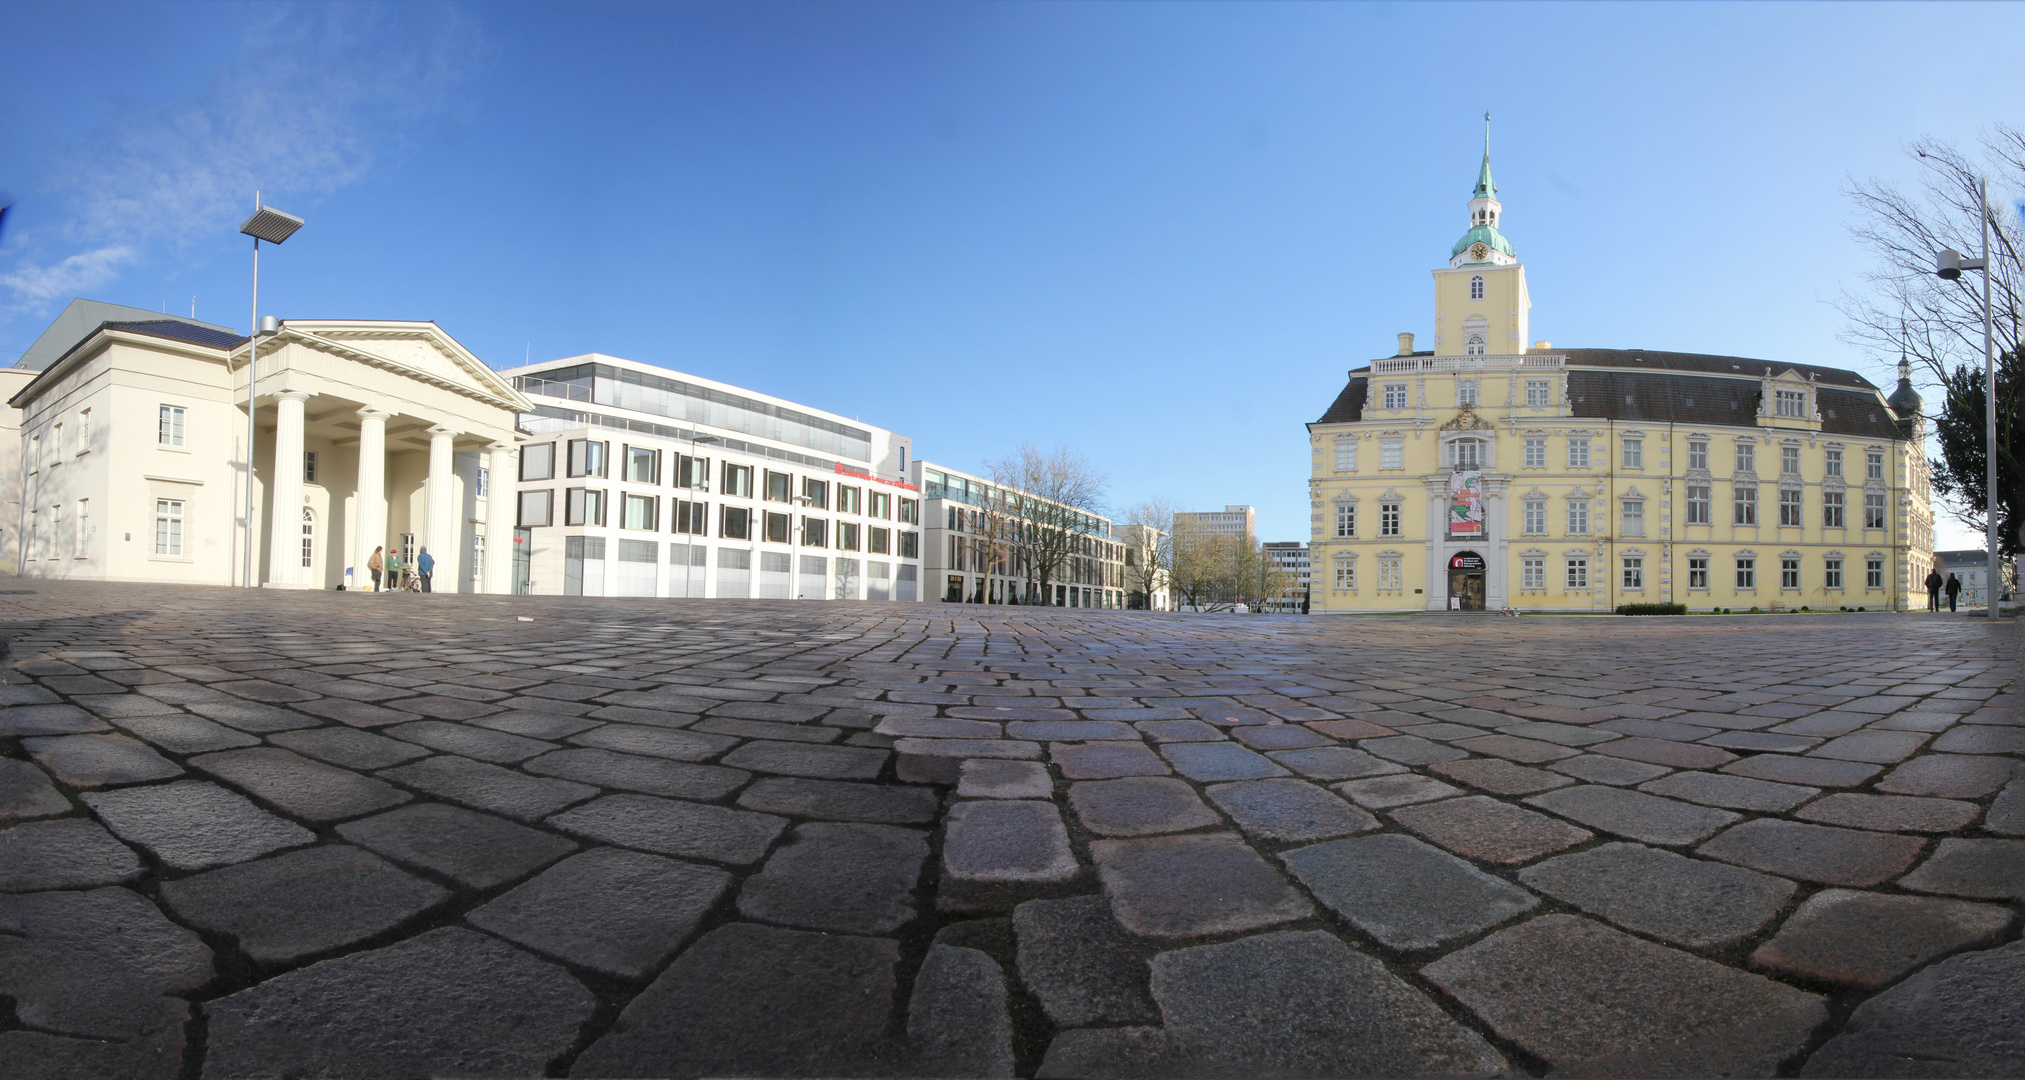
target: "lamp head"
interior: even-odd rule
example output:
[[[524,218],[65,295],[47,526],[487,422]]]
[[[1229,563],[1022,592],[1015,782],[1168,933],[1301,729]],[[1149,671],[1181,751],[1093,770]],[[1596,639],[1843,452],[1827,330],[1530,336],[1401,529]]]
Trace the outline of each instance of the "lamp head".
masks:
[[[1952,281],[1960,278],[1963,271],[1964,256],[1959,252],[1951,248],[1943,248],[1935,257],[1935,272],[1941,279]]]
[[[240,231],[244,234],[275,244],[281,244],[304,224],[303,219],[262,205],[257,211],[242,224]]]

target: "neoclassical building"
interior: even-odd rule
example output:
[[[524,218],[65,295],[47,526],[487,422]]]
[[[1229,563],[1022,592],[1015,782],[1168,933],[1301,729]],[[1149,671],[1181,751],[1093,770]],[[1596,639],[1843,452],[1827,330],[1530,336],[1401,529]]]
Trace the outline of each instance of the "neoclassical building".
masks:
[[[20,574],[33,577],[234,585],[245,584],[244,547],[250,522],[254,542],[252,583],[271,587],[316,588],[369,585],[365,567],[376,546],[413,555],[425,545],[436,559],[434,585],[438,591],[508,592],[511,585],[512,500],[488,498],[489,477],[514,477],[516,416],[533,406],[509,383],[432,322],[288,320],[261,334],[254,391],[254,439],[247,453],[248,339],[224,328],[164,318],[100,322],[46,362],[9,400],[20,416]],[[249,463],[255,483],[250,507],[245,490]]]
[[[1694,609],[1907,608],[1932,564],[1933,519],[1919,398],[1904,364],[1891,397],[1853,371],[1804,363],[1635,349],[1557,349],[1529,338],[1526,272],[1500,228],[1501,211],[1486,149],[1465,234],[1453,245],[1448,264],[1435,270],[1435,348],[1416,351],[1412,334],[1400,333],[1397,354],[1350,371],[1345,389],[1308,430],[1311,446],[1312,614],[1503,608],[1601,613],[1625,603],[1680,602]]]

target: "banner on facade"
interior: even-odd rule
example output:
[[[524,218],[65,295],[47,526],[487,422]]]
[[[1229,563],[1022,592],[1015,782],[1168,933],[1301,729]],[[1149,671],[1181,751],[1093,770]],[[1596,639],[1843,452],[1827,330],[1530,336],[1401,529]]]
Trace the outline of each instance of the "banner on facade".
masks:
[[[1484,535],[1483,487],[1480,470],[1465,470],[1452,473],[1448,515],[1449,535],[1455,537],[1479,537]]]

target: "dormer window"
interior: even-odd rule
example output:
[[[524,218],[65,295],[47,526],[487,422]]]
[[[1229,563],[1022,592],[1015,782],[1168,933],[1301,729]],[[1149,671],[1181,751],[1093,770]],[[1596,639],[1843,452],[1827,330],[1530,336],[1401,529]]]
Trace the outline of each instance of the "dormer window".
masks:
[[[1481,335],[1472,334],[1468,338],[1466,344],[1466,355],[1482,355],[1487,353],[1485,338]]]
[[[1778,390],[1775,393],[1775,414],[1778,418],[1804,418],[1805,393],[1800,391]]]
[[[1470,280],[1469,289],[1469,296],[1471,300],[1483,300],[1485,295],[1485,278],[1481,275],[1473,275]]]

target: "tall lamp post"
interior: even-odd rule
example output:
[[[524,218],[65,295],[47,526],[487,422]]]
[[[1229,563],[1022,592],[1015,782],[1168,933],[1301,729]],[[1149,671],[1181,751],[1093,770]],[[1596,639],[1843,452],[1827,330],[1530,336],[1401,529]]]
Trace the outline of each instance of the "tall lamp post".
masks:
[[[1986,584],[1986,616],[1993,619],[1998,615],[1997,595],[2001,582],[1998,540],[1995,358],[1993,348],[1993,315],[1989,256],[1991,221],[1987,200],[1987,179],[1986,175],[1979,179],[1977,191],[1981,233],[1981,258],[1969,259],[1951,248],[1944,248],[1935,258],[1935,273],[1944,280],[1957,281],[1964,270],[1982,270],[1982,304],[1984,320],[1984,351],[1986,367],[1986,553],[1988,561]]]
[[[295,233],[305,223],[302,219],[263,205],[256,192],[256,212],[242,224],[240,232],[253,238],[253,267],[252,318],[247,367],[247,411],[245,503],[246,533],[243,564],[242,585],[249,588],[254,586],[253,569],[255,538],[254,503],[254,456],[257,346],[262,333],[275,333],[261,326],[258,313],[258,274],[260,241],[279,245]]]

